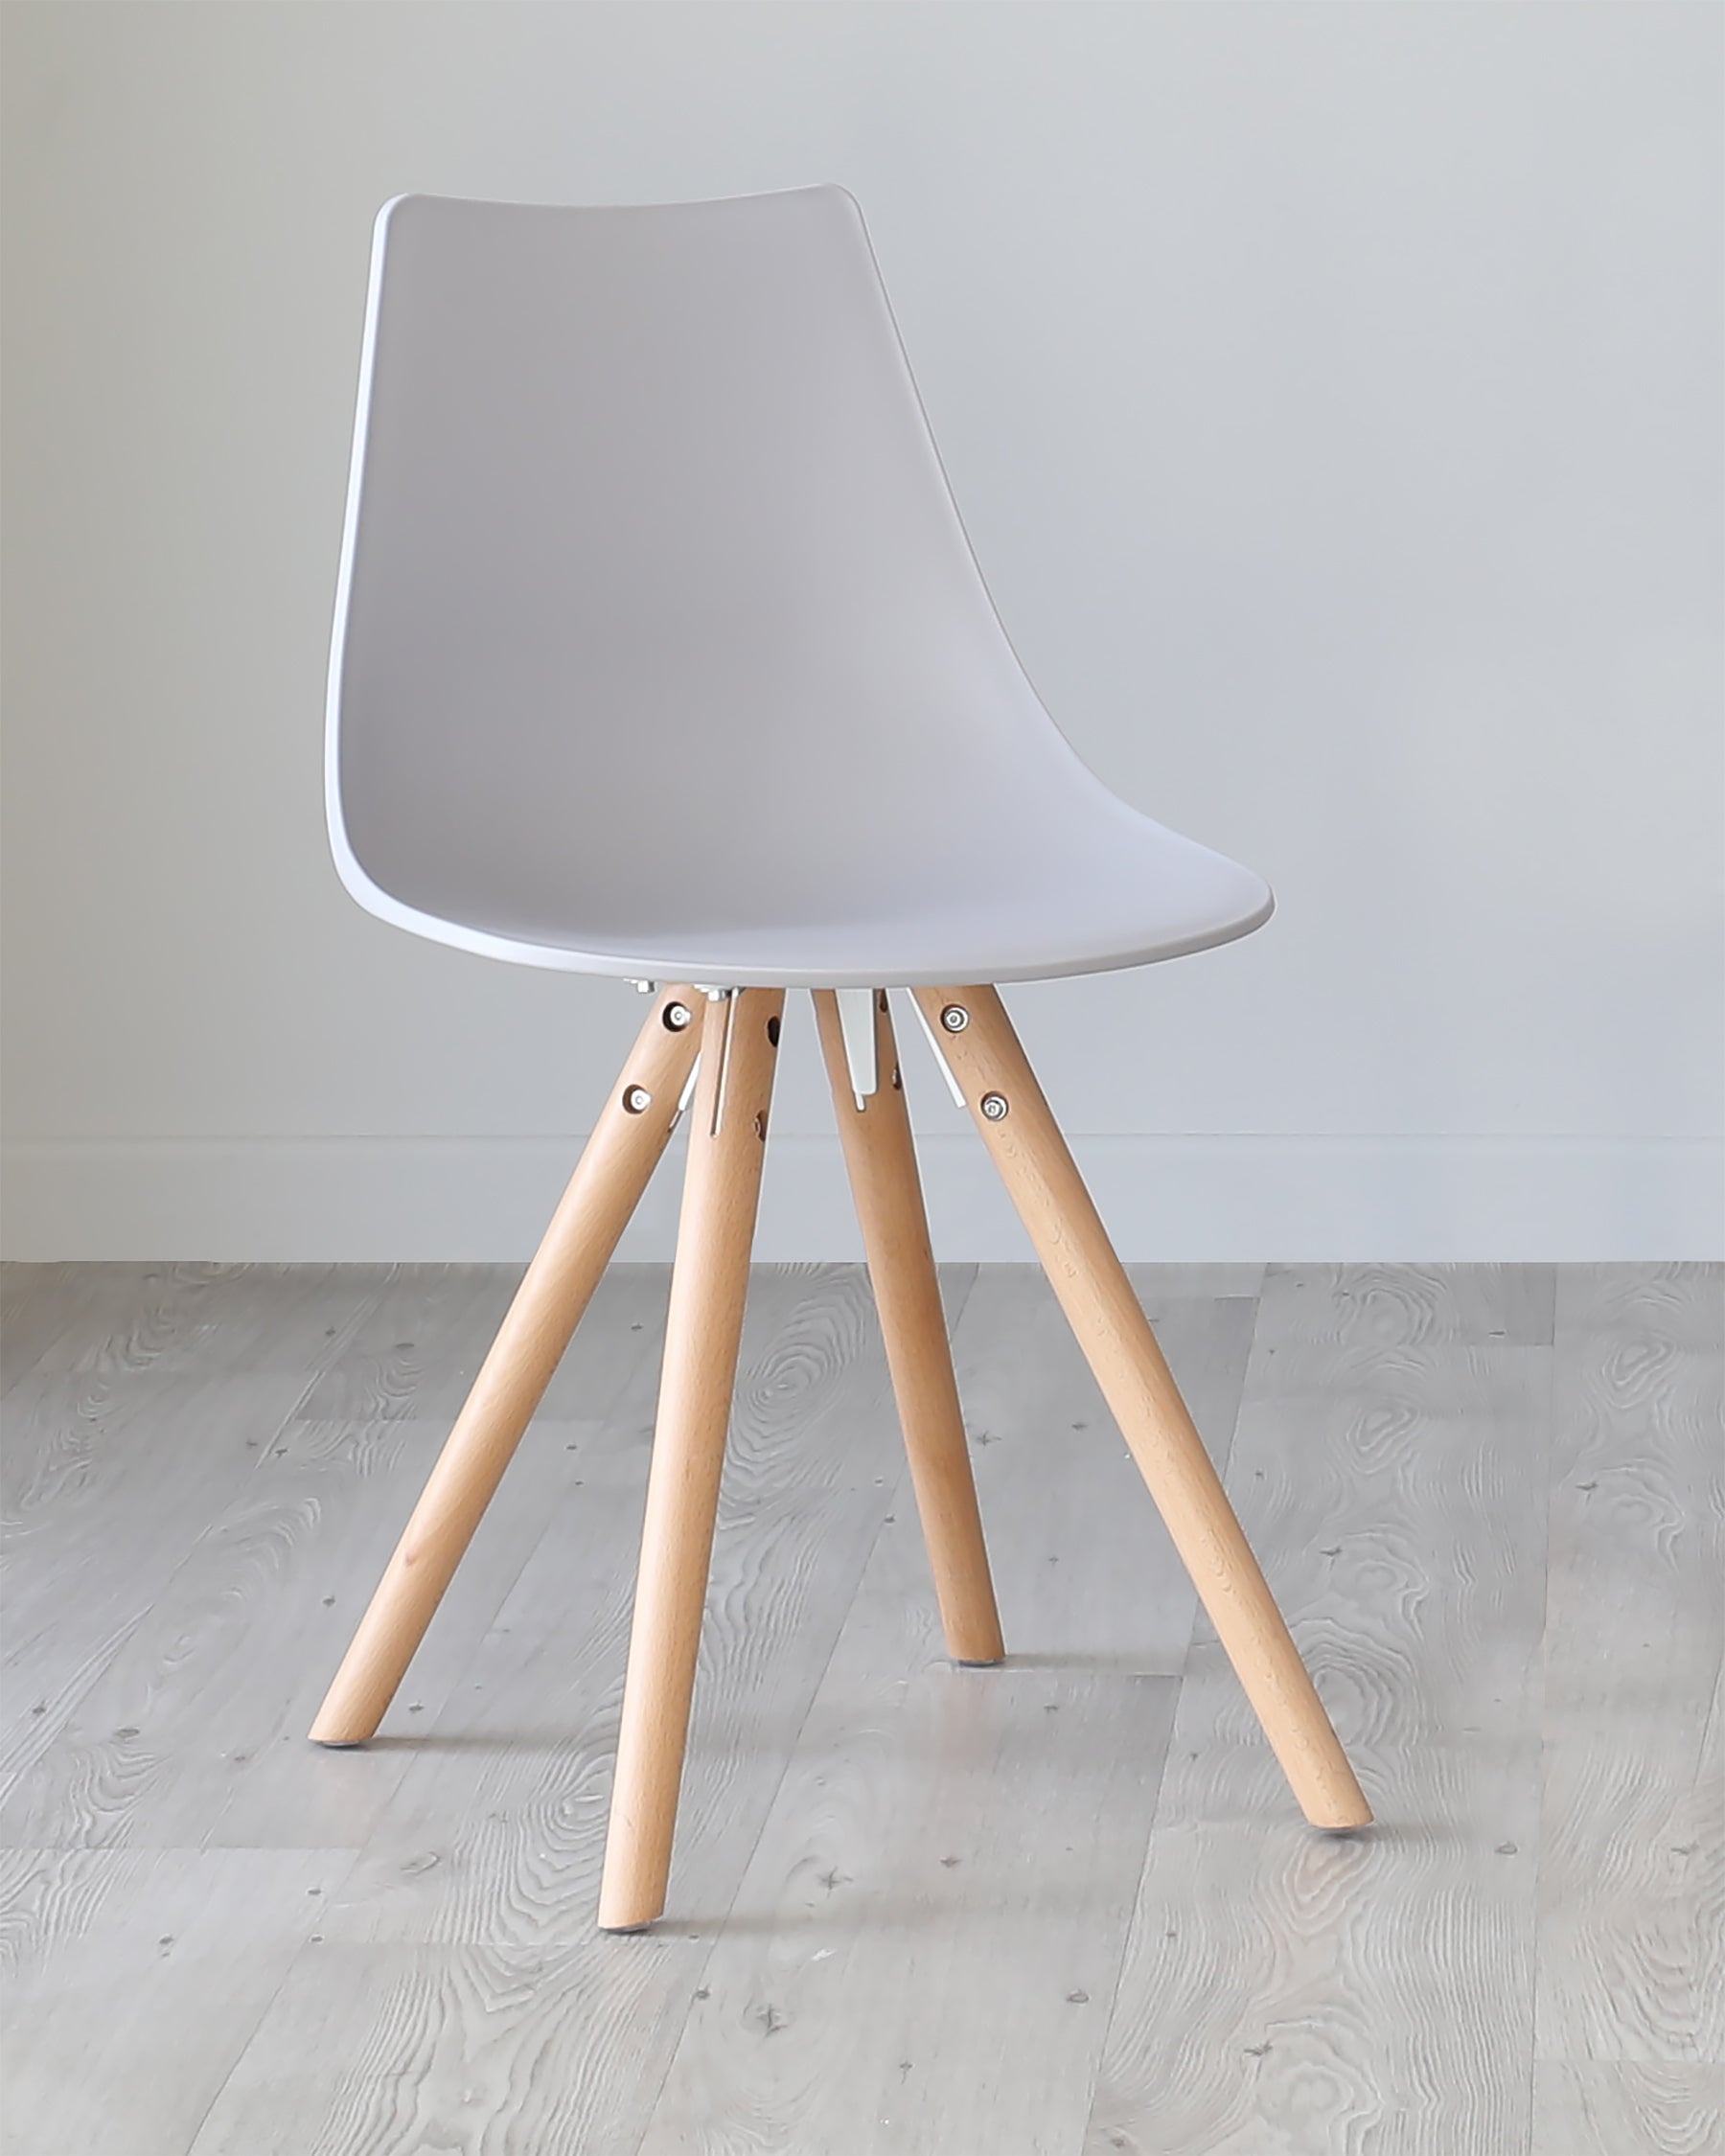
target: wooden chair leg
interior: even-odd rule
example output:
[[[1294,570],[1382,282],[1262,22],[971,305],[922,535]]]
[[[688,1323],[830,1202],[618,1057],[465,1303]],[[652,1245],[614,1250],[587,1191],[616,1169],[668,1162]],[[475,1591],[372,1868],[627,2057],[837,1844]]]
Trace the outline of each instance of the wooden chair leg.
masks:
[[[725,1443],[741,1337],[783,993],[750,988],[707,1004],[671,1298],[600,1901],[599,1925],[609,1931],[641,1930],[663,1912]]]
[[[1019,1043],[997,991],[987,985],[914,991],[1050,1280],[1306,1818],[1314,1826],[1342,1830],[1369,1823],[1370,1811]]]
[[[672,988],[659,998],[600,1118],[310,1732],[312,1740],[334,1747],[362,1743],[375,1732],[668,1142],[699,1042],[701,999],[688,988]]]
[[[942,1305],[886,996],[877,995],[875,1021],[877,1090],[861,1098],[853,1091],[836,997],[818,990],[814,998],[841,1141],[862,1230],[949,1654],[956,1663],[998,1663],[1004,1651]]]

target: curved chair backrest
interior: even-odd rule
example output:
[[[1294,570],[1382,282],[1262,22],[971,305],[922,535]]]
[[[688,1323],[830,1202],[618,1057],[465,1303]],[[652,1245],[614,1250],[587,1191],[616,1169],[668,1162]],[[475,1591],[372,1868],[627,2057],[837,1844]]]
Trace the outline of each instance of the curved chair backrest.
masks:
[[[1057,732],[1019,669],[980,580],[936,456],[856,204],[837,186],[668,207],[576,209],[402,196],[380,216],[331,687],[330,808],[339,867],[361,902],[407,926],[476,922],[496,935],[543,939],[546,921],[577,919],[597,946],[700,904],[711,919],[840,919],[915,862],[918,890],[963,880],[966,828],[994,845],[1036,842],[1061,815],[1108,798]]]

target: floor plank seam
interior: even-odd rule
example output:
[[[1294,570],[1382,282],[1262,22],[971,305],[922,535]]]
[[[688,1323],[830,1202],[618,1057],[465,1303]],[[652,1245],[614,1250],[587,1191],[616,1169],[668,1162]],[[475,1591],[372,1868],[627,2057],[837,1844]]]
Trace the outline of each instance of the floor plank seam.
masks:
[[[237,2048],[228,2068],[211,2093],[208,2103],[201,2110],[181,2149],[172,2152],[172,2156],[193,2156],[212,2116],[252,2050],[287,1988],[291,1977],[315,1941],[309,1935],[283,1963],[279,1979],[269,1992],[244,2042]],[[333,1891],[337,1892],[357,1867],[360,1852],[355,1851],[351,1862]]]
[[[326,1374],[380,1307],[387,1292],[400,1275],[401,1267],[390,1267],[386,1275],[351,1316],[346,1325],[339,1327],[323,1351],[314,1356],[306,1386],[284,1422],[284,1426],[301,1418],[301,1411]]]
[[[1552,1494],[1558,1432],[1556,1319],[1554,1281],[1552,1326],[1547,1354],[1545,1395],[1545,1471],[1540,1480],[1543,1494],[1543,1532],[1540,1539],[1545,1568],[1541,1588],[1542,1619],[1539,1648],[1539,1685],[1536,1814],[1540,1821],[1533,1861],[1533,1931],[1530,1960],[1530,2043],[1526,2068],[1525,2146],[1533,2151],[1538,2124],[1538,2072],[1541,2053],[1540,2036],[1539,1926],[1547,1849],[1543,1823],[1546,1778],[1546,1679],[1551,1624],[1552,1540]]]
[[[1160,1817],[1173,1751],[1175,1726],[1185,1681],[1184,1674],[1173,1680],[1174,1696],[1170,1706],[1167,1741],[1162,1748],[1154,1800],[1146,1806],[1143,1845],[1132,1895],[1132,1908],[1120,1929],[1117,1951],[1113,1958],[1108,2010],[1091,2072],[1089,2099],[1073,2146],[1073,2156],[1082,2156],[1091,2143],[1095,2125],[1103,2066],[1108,2058],[1119,2010],[1123,1980],[1133,1941],[1136,1915],[1150,1863],[1152,1838]]]

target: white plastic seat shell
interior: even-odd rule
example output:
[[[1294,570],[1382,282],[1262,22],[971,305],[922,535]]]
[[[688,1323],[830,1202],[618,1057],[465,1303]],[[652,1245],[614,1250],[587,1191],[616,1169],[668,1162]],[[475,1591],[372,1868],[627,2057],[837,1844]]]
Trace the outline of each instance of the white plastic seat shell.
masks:
[[[994,612],[940,467],[855,201],[825,186],[724,200],[638,208],[563,208],[402,195],[378,218],[330,679],[326,790],[334,860],[349,892],[385,921],[480,954],[567,971],[719,985],[837,987],[1003,982],[1136,966],[1228,942],[1262,925],[1274,903],[1260,877],[1129,808],[1082,765],[1034,694]]]

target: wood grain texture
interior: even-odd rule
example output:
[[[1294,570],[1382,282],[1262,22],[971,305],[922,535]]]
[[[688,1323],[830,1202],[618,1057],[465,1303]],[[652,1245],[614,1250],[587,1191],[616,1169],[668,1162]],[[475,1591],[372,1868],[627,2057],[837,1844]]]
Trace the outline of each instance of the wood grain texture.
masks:
[[[1272,1266],[1266,1270],[1266,1285],[1275,1284],[1261,1303],[1260,1343],[1267,1348],[1285,1339],[1352,1347],[1438,1345],[1457,1342],[1551,1346],[1553,1336],[1556,1269],[1549,1265],[1359,1265]]]
[[[874,1092],[855,1095],[838,999],[824,991],[814,998],[823,1054],[895,1393],[924,1537],[950,1655],[958,1663],[997,1663],[1004,1650],[916,1158],[886,994],[872,998]]]
[[[600,1112],[568,1182],[310,1729],[311,1740],[332,1745],[360,1743],[375,1734],[602,1278],[614,1250],[680,1117],[683,1089],[697,1056],[696,1001],[688,989],[673,987],[658,998]],[[705,1039],[710,1055],[717,1038],[710,1020]]]
[[[1156,1321],[1166,1307],[1222,1299],[1246,1299],[1255,1303],[1260,1295],[1267,1270],[1264,1265],[1228,1262],[1159,1263],[1129,1262],[1125,1268],[1146,1315]]]
[[[44,1354],[77,1320],[88,1292],[88,1274],[96,1269],[65,1263],[28,1263],[9,1261],[0,1264],[0,1394],[34,1367]]]
[[[253,1479],[196,1545],[53,1732],[52,1741],[18,1774],[0,1815],[6,1842],[71,1846],[231,1845],[359,1846],[412,1759],[400,1742],[387,1748],[379,1772],[359,1781],[304,1744],[304,1727],[372,1579],[393,1546],[403,1505],[410,1505],[448,1428],[398,1419],[371,1424],[288,1423]],[[542,1425],[492,1510],[426,1642],[397,1721],[410,1732],[443,1707],[580,1466],[594,1425]]]
[[[656,1919],[664,1908],[744,1318],[784,1001],[781,990],[740,990],[705,1005],[699,1081],[691,1104],[685,1180],[666,1329],[599,1907],[599,1923],[608,1930],[634,1930]]]
[[[406,1416],[453,1423],[518,1290],[524,1267],[417,1265],[399,1269],[380,1291],[309,1389],[297,1412],[313,1421],[367,1423]]]
[[[1716,2064],[1678,2065],[1620,2062],[1561,2063],[1542,2060],[1535,2067],[1532,2156],[1715,2156],[1725,2145],[1725,2068]]]
[[[149,1597],[95,1650],[93,1668],[66,1675],[68,1640],[88,1617],[80,1588],[70,1617],[55,1606],[44,1617],[54,1654],[21,1662],[20,1677],[44,1661],[59,1679],[59,1693],[33,1699],[4,1756],[12,1780],[0,1820],[7,1841],[73,1846],[230,1844],[358,1846],[412,1759],[397,1746],[362,1784],[303,1746],[304,1726],[448,1429],[445,1423],[397,1416],[372,1423],[310,1421],[295,1415],[261,1446],[244,1438],[232,1498]],[[537,1425],[433,1627],[393,1728],[411,1733],[441,1707],[565,1492],[581,1483],[584,1455],[605,1432],[604,1414],[634,1372],[648,1378],[664,1281],[652,1268],[618,1268],[600,1297],[604,1321],[575,1358],[594,1420]],[[506,1269],[477,1269],[434,1285],[429,1326],[425,1289],[391,1288],[391,1336],[426,1338],[419,1367],[428,1392],[445,1398],[449,1357],[472,1351],[510,1277]],[[148,1578],[133,1543],[154,1521],[127,1488],[101,1515],[78,1506],[78,1561],[94,1582]],[[223,1408],[237,1380],[214,1379],[209,1401],[184,1380],[131,1381],[131,1390],[172,1389],[176,1432],[186,1442],[164,1464],[209,1469],[224,1456],[203,1441],[209,1407]],[[101,1433],[79,1434],[69,1466],[80,1469],[110,1441]],[[170,1479],[172,1502],[191,1514],[182,1484]],[[44,1572],[50,1587],[62,1577],[58,1562]]]
[[[850,2151],[1070,2150],[1081,2132],[1163,1756],[1176,1685],[1168,1679],[1011,1663],[995,1669],[951,1669],[920,1583],[916,1525],[903,1490],[881,1525],[872,1557],[723,1935],[703,1969],[688,2023],[642,2145],[643,2155],[797,2151],[800,2156],[850,2156]],[[1009,1535],[994,1545],[1005,1568],[1022,1556]]]
[[[93,1284],[76,1267],[66,1286],[67,1321],[52,1326],[53,1296],[43,1292],[36,1330],[49,1322],[50,1338],[7,1392],[6,1450],[0,1460],[0,1500],[10,1520],[21,1514],[43,1477],[55,1483],[71,1469],[80,1487],[93,1492],[96,1454],[104,1478],[133,1456],[107,1443],[80,1448],[79,1424],[137,1400],[148,1414],[151,1386],[268,1377],[272,1396],[288,1392],[296,1406],[378,1297],[385,1277],[378,1269],[307,1269],[312,1278],[272,1268],[260,1282],[234,1269],[97,1267]],[[270,1311],[280,1304],[281,1336],[270,1325]]]
[[[503,1606],[451,1702],[414,1746],[415,1763],[361,1861],[335,1932],[350,1939],[536,1944],[589,1922],[623,1667],[655,1402],[651,1353]],[[901,1461],[867,1284],[858,1268],[758,1270],[751,1293],[713,1554],[690,1750],[688,1818],[675,1876],[695,1866],[682,1898],[702,1923],[723,1915],[730,1896],[703,1880],[740,1876],[765,1811],[757,1777],[776,1757],[775,1781],[844,1617]],[[363,1777],[370,1755],[354,1753],[336,1761]],[[961,1307],[967,1283],[957,1276],[947,1291]]]
[[[4,1860],[6,1902],[7,2148],[20,2156],[174,2156],[187,2149],[352,1859],[350,1852],[254,1850],[12,1852]]]
[[[18,1382],[7,1400],[7,1473],[0,1552],[6,1574],[7,1625],[0,1665],[0,1759],[10,1771],[36,1752],[51,1731],[72,1671],[93,1678],[214,1520],[248,1485],[306,1388],[307,1375],[290,1370],[254,1375],[132,1372],[57,1374],[36,1370]]]
[[[1307,1338],[1298,1312],[1276,1307],[1300,1276],[1272,1273],[1265,1282],[1264,1345],[1254,1351],[1230,1461],[1230,1492],[1271,1568],[1317,1683],[1377,1800],[1380,1824],[1357,1838],[1313,1838],[1279,1805],[1275,1770],[1210,1640],[1198,1638],[1185,1679],[1086,2148],[1097,2152],[1397,2156],[1516,2155],[1528,2147],[1550,1350],[1504,1343],[1488,1300],[1474,1339],[1451,1336],[1436,1309],[1389,1344],[1335,1311],[1369,1309],[1366,1297],[1326,1297]]]
[[[678,2013],[697,1984],[704,1944],[648,1937],[633,1942],[633,1963],[597,1938],[582,1943],[340,1946],[322,1937],[305,1947],[271,2004],[265,2022],[209,2109],[186,2156],[560,2156],[632,2150],[663,2068],[654,2018]]]
[[[402,1416],[451,1423],[459,1413],[521,1281],[521,1267],[420,1265],[399,1269],[350,1330],[295,1411],[301,1418],[333,1422],[370,1422]],[[549,1380],[538,1414],[553,1421],[582,1421],[603,1416],[635,1368],[645,1338],[656,1352],[668,1296],[668,1271],[660,1266],[612,1262],[595,1290],[588,1312]]]
[[[406,2148],[437,2118],[454,2149],[631,2148],[642,2130],[711,1945],[722,1928],[883,1519],[901,1492],[902,1455],[867,1283],[858,1268],[760,1269],[753,1282],[715,1542],[673,1887],[679,1921],[625,1940],[591,1932],[654,1402],[649,1371],[636,1381],[531,1560],[414,1762],[329,1917],[316,1969],[299,1965],[213,2115],[197,2153]],[[314,2105],[286,2129],[279,2102],[312,2041],[325,2072]],[[509,2072],[519,2141],[463,2093]],[[943,1282],[949,1306],[962,1311],[970,1276],[954,1271]],[[377,1748],[330,1759],[364,1777],[376,1767]],[[492,2000],[482,2033],[454,2003]],[[392,2044],[412,2061],[407,2081],[390,2082]]]
[[[993,1673],[944,1669],[871,1296],[860,1268],[760,1269],[752,1292],[716,1536],[673,1895],[689,1919],[625,1940],[591,1933],[666,1291],[661,1268],[609,1275],[377,1745],[357,1754],[304,1747],[297,1725],[512,1286],[510,1270],[245,1276],[218,1269],[55,1269],[27,1288],[35,1352],[7,1399],[11,1591],[28,1617],[6,1686],[13,1832],[106,1846],[0,1850],[12,2156],[549,2156],[709,2147],[934,2155],[1712,2156],[1721,2144],[1717,1963],[1715,1582],[1719,1270],[1598,1269],[1273,1268],[1248,1364],[1254,1272],[1134,1268],[1132,1276],[1382,1813],[1369,1835],[1324,1840],[1301,1827],[1048,1292],[1027,1269],[951,1270],[943,1280],[1015,1662]],[[264,1336],[279,1293],[287,1347]]]
[[[1565,1268],[1560,1285],[1544,1719],[1538,2053],[1546,2060],[1725,2062],[1725,1704],[1720,1691],[1725,1616],[1725,1305],[1717,1268]]]
[[[379,1270],[103,1267],[51,1273],[67,1297],[64,1323],[52,1322],[53,1293],[38,1296],[35,1328],[47,1344],[7,1392],[0,1473],[0,1564],[6,1571],[8,1618],[0,1678],[0,1778],[34,1758],[201,1532],[248,1479],[288,1416],[375,1299],[386,1275]]]
[[[1057,1663],[1178,1676],[1189,1649],[1196,1597],[1191,1583],[1060,1309],[1037,1272],[1021,1267],[987,1267],[981,1270],[954,1340],[981,1505],[1002,1555],[996,1567],[1000,1604],[1015,1663]],[[1227,1461],[1250,1350],[1254,1305],[1249,1298],[1179,1299],[1163,1295],[1156,1317],[1162,1346],[1218,1467]]]
[[[1372,1814],[1237,1517],[996,990],[979,985],[911,991],[929,1027],[941,1029],[942,1054],[1043,1266],[1299,1803],[1312,1825],[1337,1830],[1368,1824]]]
[[[41,1356],[36,1368],[45,1373],[82,1373],[105,1377],[149,1370],[161,1375],[295,1371],[308,1385],[340,1346],[390,1278],[393,1268],[364,1266],[244,1266],[178,1264],[158,1266],[114,1265],[77,1269],[85,1304],[78,1319]]]

